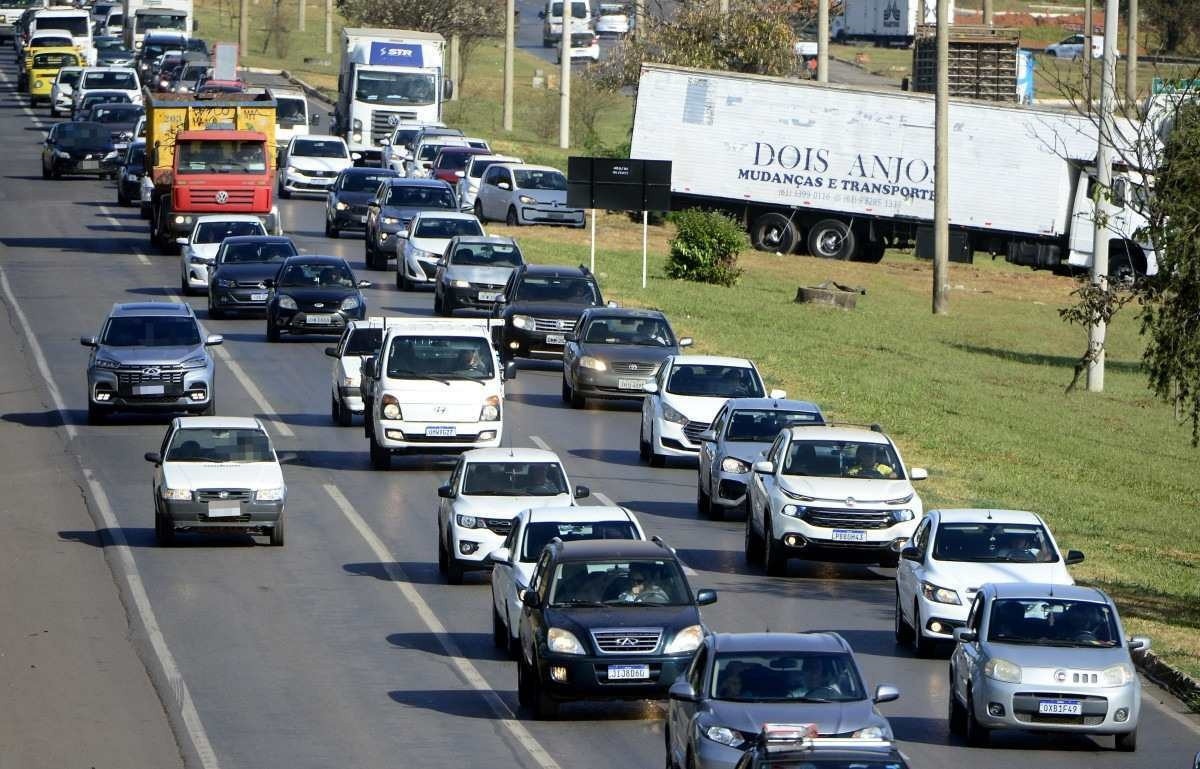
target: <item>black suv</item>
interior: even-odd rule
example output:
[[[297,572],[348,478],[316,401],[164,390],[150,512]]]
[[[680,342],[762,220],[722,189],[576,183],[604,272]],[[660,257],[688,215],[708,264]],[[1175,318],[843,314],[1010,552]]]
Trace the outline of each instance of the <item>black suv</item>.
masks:
[[[693,594],[675,552],[656,538],[650,541],[609,540],[553,541],[541,552],[528,588],[520,592],[523,608],[519,626],[518,695],[521,705],[533,710],[539,718],[555,718],[560,702],[581,699],[635,699],[662,698],[687,666],[707,633],[698,607],[716,602],[716,591],[704,589]]]
[[[503,319],[503,325],[496,327],[496,346],[504,361],[516,357],[539,357],[561,359],[567,333],[571,332],[585,309],[604,305],[599,287],[592,273],[585,267],[550,266],[525,264],[515,268],[493,310],[493,317]]]

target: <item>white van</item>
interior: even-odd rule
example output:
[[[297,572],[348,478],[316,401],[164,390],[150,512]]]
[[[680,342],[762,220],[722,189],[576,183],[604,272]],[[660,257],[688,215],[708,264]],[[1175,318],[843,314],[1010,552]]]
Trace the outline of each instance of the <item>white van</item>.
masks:
[[[42,10],[35,14],[29,29],[30,33],[46,30],[62,30],[70,34],[73,42],[79,49],[88,65],[95,66],[97,59],[97,53],[94,45],[91,21],[89,11],[84,9],[60,8]]]
[[[319,115],[310,115],[307,99],[304,93],[298,89],[266,88],[266,94],[276,102],[276,142],[281,151],[294,136],[304,136],[310,133],[310,125],[318,123]]]
[[[564,0],[547,0],[545,9],[538,14],[543,21],[543,47],[550,48],[557,45],[562,33]],[[571,26],[573,32],[593,31],[593,18],[590,0],[569,0],[572,20]]]

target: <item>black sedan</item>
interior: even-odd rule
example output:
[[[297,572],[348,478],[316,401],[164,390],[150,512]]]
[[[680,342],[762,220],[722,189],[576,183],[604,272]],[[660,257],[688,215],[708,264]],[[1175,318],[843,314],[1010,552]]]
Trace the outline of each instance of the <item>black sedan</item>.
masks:
[[[267,338],[269,342],[278,342],[283,331],[292,334],[341,334],[351,320],[362,320],[366,314],[366,301],[360,289],[372,285],[367,281],[358,281],[346,261],[340,257],[326,256],[295,256],[287,259],[281,264],[275,277],[267,281],[266,286],[270,290],[267,302]]]
[[[59,178],[65,174],[106,176],[113,172],[109,165],[117,156],[110,129],[103,124],[88,122],[57,123],[51,127],[43,144],[41,161],[43,178]]]
[[[394,170],[364,167],[352,167],[342,171],[328,192],[326,204],[325,235],[332,238],[338,237],[343,230],[365,230],[368,204],[375,196],[382,181],[400,176]]]
[[[117,193],[118,203],[123,206],[140,200],[142,179],[145,173],[145,162],[146,146],[144,140],[135,140],[122,152],[118,152],[118,161],[119,165],[117,183]]]
[[[291,239],[285,236],[227,236],[221,243],[214,260],[208,294],[208,310],[210,318],[218,319],[231,312],[264,311],[269,295],[266,283],[275,277],[283,261],[299,253]]]

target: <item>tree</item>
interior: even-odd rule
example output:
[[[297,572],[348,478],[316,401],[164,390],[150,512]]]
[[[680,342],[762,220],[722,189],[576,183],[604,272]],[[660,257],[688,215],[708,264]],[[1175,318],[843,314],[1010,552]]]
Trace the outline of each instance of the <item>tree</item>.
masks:
[[[1150,26],[1159,32],[1163,51],[1168,53],[1183,52],[1195,52],[1200,46],[1200,41],[1197,37],[1197,32],[1200,28],[1200,4],[1193,0],[1149,0],[1141,5],[1141,10]]]

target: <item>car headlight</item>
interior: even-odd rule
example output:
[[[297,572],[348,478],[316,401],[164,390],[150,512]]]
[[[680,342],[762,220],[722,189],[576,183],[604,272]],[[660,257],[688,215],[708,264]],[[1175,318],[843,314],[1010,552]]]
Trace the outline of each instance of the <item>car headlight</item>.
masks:
[[[297,310],[298,306],[293,298],[287,295],[280,295],[278,298],[278,306],[283,309],[293,310]]]
[[[960,597],[956,591],[948,588],[941,587],[926,581],[922,581],[921,586],[922,593],[927,600],[938,603],[954,605],[961,605]]]
[[[164,500],[181,501],[190,501],[193,495],[189,489],[171,488],[165,486],[160,489],[160,495]]]
[[[887,501],[883,504],[892,505],[901,505],[906,504],[912,500],[915,494],[911,492],[903,497]]]
[[[1022,670],[1020,666],[1012,662],[999,658],[995,658],[987,661],[984,666],[983,673],[987,677],[1000,682],[1019,684],[1022,680]]]
[[[217,286],[223,288],[233,288],[237,286],[237,281],[223,278],[219,278],[215,281]]]
[[[187,215],[176,215],[174,218],[174,224],[190,224],[192,220],[192,217]]]
[[[352,142],[358,144],[362,142],[363,137],[361,133],[356,131],[352,135]]]
[[[360,303],[359,299],[355,296],[348,296],[341,302],[340,309],[344,311],[348,311],[356,309],[359,307]]]
[[[383,216],[380,220],[382,224],[389,225],[396,225],[400,223],[400,219],[396,217],[387,216]]]
[[[39,89],[43,87],[44,84],[42,80],[36,80],[34,83],[34,87]]]
[[[534,326],[534,321],[532,317],[527,315],[518,315],[520,314],[512,316],[512,325],[517,328],[522,329],[532,329]]]
[[[181,363],[181,367],[189,369],[194,368],[203,368],[207,363],[207,357],[203,355],[192,357],[185,360]]]
[[[71,157],[69,153],[61,150],[55,150],[54,153],[55,157],[62,159],[66,159],[69,160]]]
[[[914,510],[909,509],[899,509],[897,510],[892,510],[890,514],[894,522],[905,522],[913,520],[915,516]]]
[[[349,205],[341,201],[337,201],[335,205],[335,209],[339,211],[344,211],[349,209]]]
[[[530,196],[522,194],[518,196],[519,202],[529,205],[535,204],[537,202],[536,199]]]
[[[792,499],[802,502],[811,502],[816,501],[816,498],[794,492],[784,488],[780,487],[780,491],[782,491],[784,495]]]
[[[747,739],[743,733],[727,727],[719,726],[710,726],[705,728],[702,732],[707,739],[729,747],[740,749],[744,747],[747,743]]]
[[[352,130],[355,132],[361,132],[363,128],[363,122],[359,119],[355,118],[352,122]]]
[[[580,367],[598,371],[607,371],[607,366],[604,361],[592,356],[582,356],[579,361]]]
[[[96,368],[107,369],[117,369],[121,367],[120,363],[111,359],[101,358],[98,357],[95,362]]]
[[[470,282],[465,280],[452,280],[452,286],[456,288],[465,289],[470,288]]]
[[[195,265],[207,265],[212,263],[213,259],[194,253],[189,256],[189,263]]]
[[[785,504],[780,511],[782,514],[790,517],[796,517],[798,518],[804,515],[807,509],[805,506],[790,504]]]
[[[691,652],[698,648],[703,640],[703,628],[699,625],[693,625],[685,628],[677,633],[664,650],[664,654],[678,654]]]
[[[688,421],[686,417],[680,412],[669,405],[663,404],[662,409],[663,419],[669,422],[676,423],[682,425],[686,425]]]
[[[1100,678],[1102,685],[1107,686],[1122,686],[1130,683],[1134,677],[1134,670],[1129,664],[1121,663],[1107,668],[1101,673]]]
[[[562,654],[569,654],[584,655],[585,651],[576,636],[571,632],[561,628],[552,627],[548,629],[547,640],[547,644],[550,651]]]
[[[283,499],[284,490],[283,487],[270,488],[260,489],[255,492],[255,497],[256,501],[260,502],[279,501]]]
[[[749,472],[751,466],[744,461],[731,456],[727,456],[722,461],[721,468],[724,472],[742,474]]]
[[[427,261],[437,261],[441,258],[441,254],[416,248],[414,248],[413,252],[416,258]]]
[[[483,528],[482,522],[474,516],[468,515],[456,515],[456,523],[460,528],[469,529]]]
[[[104,156],[103,160],[111,160],[116,159],[118,153],[114,150],[109,152]]]
[[[498,396],[491,396],[486,399],[485,404],[480,411],[479,421],[498,421],[500,418],[500,402]]]
[[[400,407],[399,402],[393,395],[385,395],[381,401],[381,405],[383,418],[391,420],[399,420],[403,419],[402,411]]]
[[[889,736],[881,726],[870,726],[856,731],[852,734],[852,738],[874,740],[881,740],[888,739]]]

